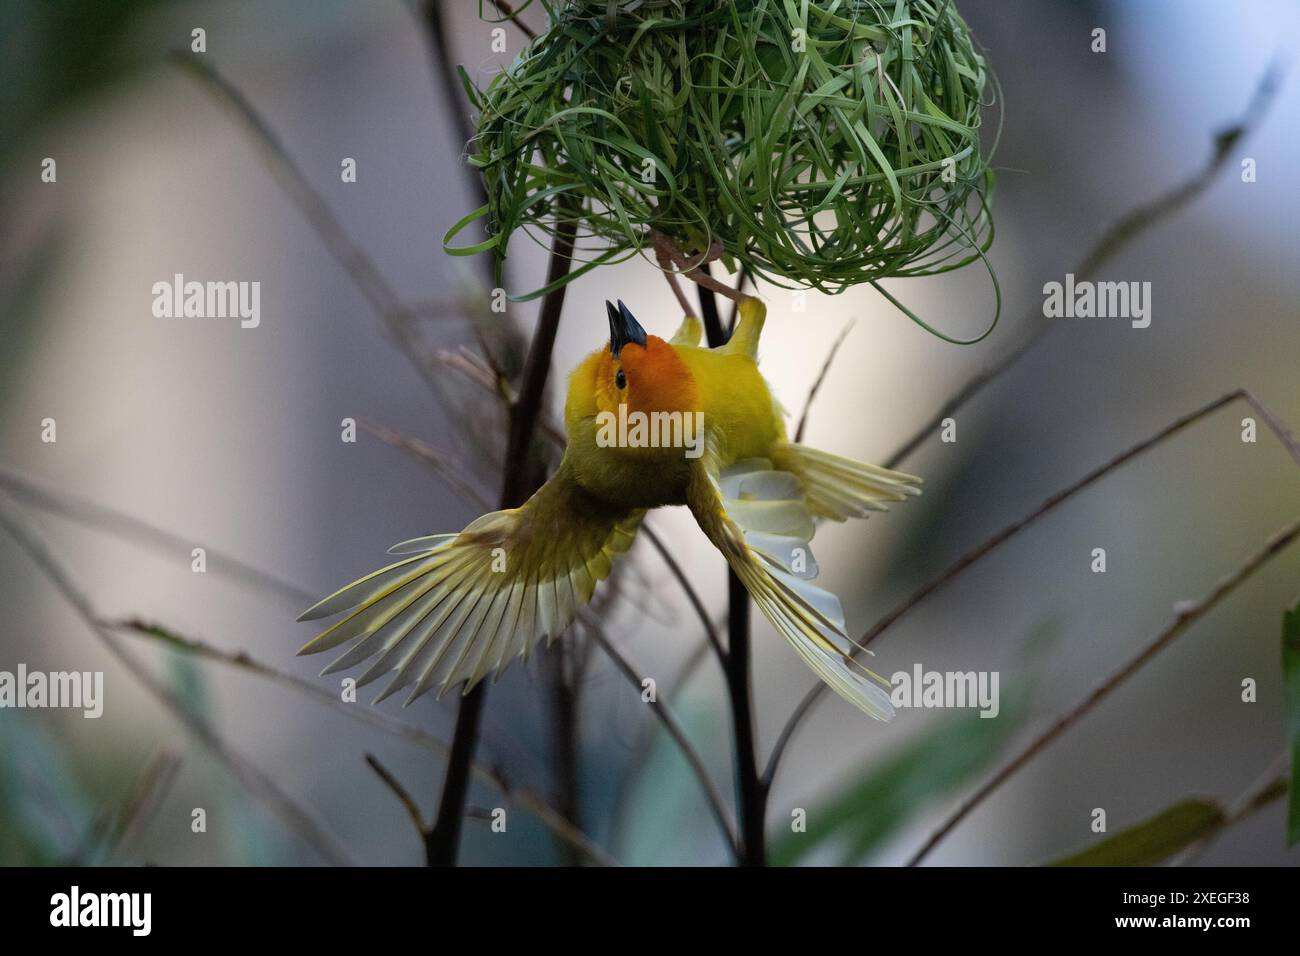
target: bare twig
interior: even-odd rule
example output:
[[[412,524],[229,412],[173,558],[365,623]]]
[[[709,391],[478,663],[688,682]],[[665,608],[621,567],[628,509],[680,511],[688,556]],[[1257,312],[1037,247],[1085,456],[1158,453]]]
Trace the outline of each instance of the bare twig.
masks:
[[[661,537],[644,523],[640,531],[651,543],[682,589],[703,627],[708,641],[719,661],[725,665],[727,653],[721,642],[718,632],[701,598]]]
[[[358,423],[369,433],[386,444],[404,451],[425,463],[464,500],[473,506],[486,510],[489,506],[485,497],[461,476],[457,461],[448,453],[419,440],[401,434],[386,426],[363,419],[358,419]]]
[[[43,511],[65,517],[76,522],[96,527],[118,536],[138,541],[172,554],[188,554],[195,545],[195,540],[159,528],[123,512],[61,492],[55,493],[41,488],[34,481],[0,468],[0,486],[22,501]],[[274,594],[296,608],[304,608],[318,599],[317,595],[256,568],[223,551],[208,546],[207,551],[210,572],[228,577],[242,584],[256,587]]]
[[[251,673],[307,695],[341,713],[435,753],[445,756],[450,750],[449,745],[440,738],[421,728],[390,717],[379,710],[352,705],[312,682],[275,669],[253,658],[245,652],[227,652],[206,643],[135,619],[102,623],[106,626],[129,633],[161,640],[173,649]],[[475,762],[471,769],[475,777],[492,786],[530,811],[559,838],[568,841],[601,865],[611,864],[612,859],[583,833],[540,798],[530,792],[511,788],[499,772]]]
[[[529,27],[519,18],[515,9],[507,0],[489,0],[494,7],[502,13],[504,18],[509,20],[527,37],[531,40],[536,39],[538,33]]]
[[[691,743],[680,722],[660,691],[650,703],[652,709],[676,743],[698,780],[711,810],[733,853],[739,858],[741,851],[734,829],[728,818],[722,798],[712,780],[702,758]],[[640,690],[644,673],[626,654],[614,645],[595,616],[584,608],[579,611],[579,619],[593,638],[634,686]]]
[[[655,247],[656,256],[660,269],[671,289],[682,310],[684,316],[692,316],[696,311],[690,303],[683,290],[677,274],[673,260],[667,248],[657,241]]]
[[[1254,129],[1273,101],[1282,75],[1281,63],[1274,61],[1260,80],[1241,119],[1215,137],[1211,157],[1200,170],[1165,194],[1127,213],[1113,224],[1083,256],[1072,272],[1080,280],[1090,278],[1135,238],[1182,209],[1205,191],[1227,164],[1234,150]],[[926,440],[938,432],[944,419],[950,417],[986,387],[1017,364],[1063,323],[1043,323],[1041,314],[1033,313],[1025,322],[1033,329],[1021,343],[1004,357],[972,378],[884,462],[884,467],[895,468],[914,453]]]
[[[1245,580],[1300,535],[1300,520],[1296,520],[1273,535],[1262,548],[1236,570],[1224,578],[1207,594],[1197,601],[1180,605],[1172,622],[1153,641],[1095,688],[1090,694],[1058,719],[999,770],[952,814],[909,861],[908,866],[916,866],[964,819],[994,791],[1062,734],[1090,712],[1130,677],[1237,588]]]
[[[203,641],[182,635],[170,629],[135,618],[101,622],[104,626],[125,633],[157,640],[174,650],[250,673],[309,696],[331,709],[428,750],[444,755],[449,751],[449,744],[426,730],[391,717],[382,711],[368,707],[359,707],[345,701],[337,694],[312,681],[274,668],[257,660],[244,651],[231,652],[223,650]]]
[[[728,591],[728,642],[725,654],[719,652],[725,678],[732,720],[736,799],[738,810],[740,862],[748,866],[760,866],[766,863],[765,833],[766,791],[759,776],[754,728],[752,688],[750,677],[750,596],[739,577],[729,568],[727,573]],[[728,333],[722,326],[714,293],[719,292],[730,297],[747,298],[743,294],[711,278],[707,269],[707,262],[721,254],[721,246],[715,243],[698,264],[688,264],[671,239],[660,233],[654,233],[655,249],[683,270],[698,286],[701,319],[709,348],[719,348],[728,340]]]
[[[0,470],[0,485],[28,504],[43,511],[67,518],[82,525],[135,541],[165,553],[188,552],[195,539],[160,528],[124,512],[59,492],[47,491],[20,477]],[[342,711],[390,732],[402,733],[406,725],[388,718],[381,712],[354,708],[311,682],[279,672],[252,660],[243,652],[227,652],[137,619],[101,623],[117,630],[167,640],[173,647],[213,660],[234,665],[316,694]],[[293,607],[300,608],[316,600],[317,594],[252,566],[226,553],[209,548],[209,571],[227,576],[243,586],[285,598]],[[426,740],[413,740],[445,754],[447,745],[425,733]]]
[[[809,415],[814,401],[827,376],[831,366],[840,348],[853,326],[853,322],[849,321],[834,342],[817,376],[810,389],[803,412],[800,418],[792,441],[801,442]]]
[[[543,299],[537,327],[529,351],[518,396],[510,410],[508,438],[501,499],[501,508],[519,507],[543,479],[529,465],[531,448],[538,421],[567,285],[559,285]],[[478,734],[478,727],[487,687],[481,683],[460,699],[450,758],[436,820],[426,842],[430,865],[452,865],[456,859],[470,768]],[[547,278],[548,287],[562,278],[570,268],[575,226],[571,220],[557,226]]]
[[[650,756],[655,738],[656,724],[646,723],[638,736],[629,747],[629,755],[622,777],[618,782],[616,795],[613,801],[614,808],[609,815],[617,828],[624,817],[624,809],[631,794],[633,785],[642,772]],[[682,664],[674,676],[659,685],[677,690],[684,687],[710,653],[711,649],[709,641],[704,639],[698,642]],[[611,844],[618,845],[618,840],[611,837]]]
[[[307,694],[338,711],[443,756],[450,751],[447,743],[422,729],[387,716],[381,711],[353,706],[313,682],[277,670],[252,658],[245,652],[229,652],[138,619],[100,622],[104,627],[128,633],[162,640],[174,649],[247,671]],[[46,491],[17,476],[0,471],[0,484],[40,509],[166,551],[190,548],[192,540],[152,525],[126,513],[90,502]],[[288,597],[294,607],[301,607],[315,599],[313,592],[277,578],[223,553],[210,570],[226,573],[246,586]],[[612,859],[585,836],[538,797],[519,790],[513,796],[559,837],[575,844],[596,862],[609,863]],[[505,791],[498,775],[475,763],[473,770],[475,776]],[[209,548],[210,558],[219,554]]]
[[[308,221],[328,251],[349,276],[401,350],[437,397],[442,397],[427,357],[423,355],[416,331],[417,317],[403,302],[366,252],[352,240],[320,194],[311,185],[270,126],[241,91],[210,65],[206,57],[175,51],[171,58],[233,115],[252,136],[275,180]]]
[[[750,297],[738,287],[734,288],[712,277],[707,270],[707,265],[721,254],[721,247],[716,243],[695,261],[691,262],[669,237],[662,233],[653,232],[652,239],[660,263],[671,263],[682,274],[708,292],[720,294],[737,304]],[[710,298],[701,297],[701,311],[708,312]],[[719,345],[726,338],[719,319],[716,324],[720,334]],[[709,315],[700,315],[708,328]],[[718,319],[715,302],[713,309],[713,318]]]
[[[1300,445],[1276,415],[1246,389],[1237,389],[1178,419],[1152,436],[1132,446],[1061,491],[1051,496],[1035,509],[966,553],[915,591],[878,621],[859,641],[853,652],[854,656],[873,642],[885,631],[932,593],[942,587],[999,546],[1112,471],[1230,403],[1241,400],[1252,407],[1296,462],[1300,466]],[[783,728],[770,756],[763,778],[766,786],[770,787],[781,758],[798,726],[825,689],[825,685],[819,682],[803,698]]]
[[[405,788],[389,770],[373,754],[367,753],[363,756],[366,762],[386,786],[392,791],[404,808],[418,833],[424,838],[427,834],[429,829],[424,823],[417,803]]]
[[[1184,866],[1194,863],[1227,828],[1240,822],[1279,798],[1287,795],[1290,781],[1287,771],[1290,760],[1289,751],[1283,751],[1255,781],[1223,810],[1223,818],[1219,826],[1188,846],[1169,862],[1174,866]]]
[[[121,644],[116,634],[102,624],[99,616],[64,569],[15,511],[7,507],[0,507],[0,522],[27,556],[37,565],[80,618],[99,638],[115,659],[157,700],[209,750],[251,794],[260,799],[325,860],[336,865],[349,865],[348,858],[316,821],[270,778],[231,747],[169,688],[159,680]]]

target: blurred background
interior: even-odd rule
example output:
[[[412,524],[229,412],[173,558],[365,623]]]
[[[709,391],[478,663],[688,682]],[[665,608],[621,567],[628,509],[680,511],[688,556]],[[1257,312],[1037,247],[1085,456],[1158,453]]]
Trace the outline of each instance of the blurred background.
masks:
[[[342,419],[365,420],[438,449],[490,501],[500,487],[493,461],[500,424],[492,399],[437,353],[478,346],[460,303],[484,264],[443,254],[443,232],[480,202],[463,159],[464,140],[422,10],[405,3],[11,2],[0,13],[0,304],[0,500],[34,530],[102,620],[138,618],[300,679],[338,702],[342,685],[294,652],[315,630],[293,619],[307,602],[376,567],[393,541],[463,527],[479,510],[416,458],[362,428],[355,443],[340,441]],[[956,443],[930,438],[902,467],[926,478],[925,496],[868,523],[821,528],[817,556],[856,633],[961,554],[1089,470],[1183,414],[1240,385],[1252,389],[1285,420],[1300,425],[1299,193],[1294,187],[1300,77],[1289,71],[1269,108],[1202,196],[1130,244],[1099,277],[1152,283],[1153,323],[1041,318],[1042,284],[1062,280],[1110,223],[1201,170],[1220,131],[1242,116],[1271,60],[1296,54],[1300,9],[1286,0],[1246,0],[1229,15],[1213,0],[959,2],[997,74],[1002,95],[993,259],[1005,294],[1003,323],[979,346],[950,346],[916,327],[867,286],[831,299],[812,293],[801,315],[785,291],[760,287],[770,307],[762,365],[780,399],[797,415],[837,335],[854,323],[811,410],[809,443],[862,460],[882,461],[964,383],[1050,320],[1064,326],[957,415]],[[1271,435],[1240,441],[1244,406],[1232,405],[1104,479],[931,597],[876,644],[875,670],[999,670],[1003,717],[910,710],[882,726],[826,694],[792,742],[770,796],[768,830],[778,842],[799,807],[814,821],[858,788],[862,804],[802,862],[901,863],[988,771],[1168,625],[1176,602],[1201,596],[1300,511],[1300,472]],[[0,536],[0,669],[105,671],[105,713],[0,709],[0,863],[319,864],[321,841],[236,777],[108,649],[9,535]],[[930,858],[941,864],[1035,864],[1090,844],[1091,810],[1104,807],[1112,833],[1193,794],[1235,800],[1285,747],[1280,614],[1300,597],[1300,550],[1279,556],[985,803]],[[572,763],[557,740],[553,654],[513,667],[489,693],[479,762],[574,817],[589,838],[625,864],[724,864],[729,857],[695,779],[634,688],[580,632],[559,665],[576,680]],[[442,784],[443,757],[287,683],[169,648],[158,638],[114,632],[146,672],[297,806],[350,862],[418,865],[423,847],[400,803],[362,758],[373,753],[431,816]],[[729,719],[720,672],[710,657],[679,678],[702,644],[701,627],[662,560],[641,541],[602,611],[608,633],[668,697],[728,802],[732,793]],[[413,363],[280,183],[248,128],[167,54],[190,46],[193,28],[206,31],[204,61],[244,94],[334,216],[409,308],[398,324],[421,358]],[[680,317],[667,286],[645,260],[587,274],[568,289],[552,381],[605,338],[604,298],[624,298],[650,332],[667,335]],[[466,863],[549,864],[574,858],[533,813],[480,778],[470,790],[474,808],[508,807],[507,833],[468,819],[461,854]],[[261,324],[154,318],[151,286],[173,277],[261,281]],[[761,760],[814,677],[756,614],[754,680]],[[968,336],[988,322],[992,298],[982,269],[944,278],[892,282],[889,289],[945,331]],[[453,59],[481,84],[517,56],[525,38],[507,24],[503,54],[473,0],[439,3]],[[1222,835],[1197,860],[1208,864],[1289,864],[1280,800]],[[723,564],[681,509],[651,519],[719,620],[726,614]],[[405,711],[392,699],[380,712],[449,740],[456,701],[424,698]],[[508,276],[513,293],[540,287],[546,252],[525,241],[512,245]],[[892,793],[880,773],[923,742],[927,761]],[[518,342],[536,320],[536,302],[511,307]],[[1241,702],[1243,679],[1258,682],[1258,702]],[[44,158],[57,159],[57,182],[41,181]],[[1107,550],[1107,573],[1089,570],[1097,547]],[[995,723],[969,761],[968,737]],[[44,418],[57,421],[57,443],[41,441]],[[1091,52],[1096,27],[1107,30],[1107,53]],[[196,547],[207,549],[207,573],[191,571]],[[356,183],[340,180],[343,159],[356,159]],[[193,809],[206,810],[207,832],[192,832]]]

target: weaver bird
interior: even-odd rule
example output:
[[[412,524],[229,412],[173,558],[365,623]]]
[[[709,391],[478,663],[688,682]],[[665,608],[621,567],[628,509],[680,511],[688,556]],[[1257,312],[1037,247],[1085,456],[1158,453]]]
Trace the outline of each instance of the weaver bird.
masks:
[[[893,716],[887,682],[854,660],[839,599],[812,583],[819,570],[809,548],[816,518],[860,518],[919,492],[919,479],[824,452],[788,440],[782,410],[757,367],[757,350],[766,308],[757,298],[742,300],[735,332],[723,347],[701,348],[702,325],[689,315],[669,341],[647,334],[624,304],[607,304],[610,342],[584,359],[570,375],[565,410],[566,450],[556,472],[523,506],[483,515],[458,533],[421,537],[394,545],[389,554],[410,555],[334,592],[299,617],[310,621],[350,610],[350,614],[306,644],[299,653],[312,654],[353,642],[322,674],[329,674],[372,660],[357,685],[394,674],[377,702],[412,684],[407,704],[425,692],[463,685],[464,690],[565,630],[619,555],[627,551],[648,508],[687,505],[710,542],[721,552],[765,616],[808,665],[840,695],[875,718]],[[702,436],[687,434],[702,421]]]

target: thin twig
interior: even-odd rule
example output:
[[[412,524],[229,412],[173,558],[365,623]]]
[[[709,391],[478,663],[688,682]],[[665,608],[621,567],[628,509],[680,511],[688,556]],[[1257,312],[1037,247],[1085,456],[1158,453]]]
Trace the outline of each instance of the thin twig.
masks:
[[[851,319],[845,326],[834,342],[818,374],[811,387],[808,395],[794,435],[793,442],[801,442],[813,403],[828,374],[831,366],[839,350],[854,325]]]
[[[1218,827],[1193,842],[1170,861],[1172,866],[1185,866],[1194,863],[1213,843],[1225,829],[1240,822],[1277,799],[1287,794],[1290,782],[1287,770],[1290,760],[1290,753],[1284,750],[1255,781],[1233,801],[1223,809],[1223,819]]]
[[[422,353],[416,332],[417,318],[401,299],[366,252],[352,240],[338,219],[289,154],[277,135],[244,94],[213,67],[205,57],[174,50],[171,58],[236,118],[252,136],[275,180],[308,221],[328,251],[349,276],[405,355],[438,399],[443,398],[430,364]]]
[[[657,726],[651,723],[645,723],[636,740],[629,745],[629,755],[621,778],[618,783],[610,817],[616,829],[624,818],[624,812],[634,784],[642,772],[651,755]],[[709,641],[705,639],[698,642],[673,677],[664,682],[660,682],[660,686],[676,689],[683,688],[701,664],[711,653]],[[619,845],[619,840],[611,836],[610,843]]]
[[[391,772],[372,754],[367,753],[363,756],[366,762],[386,786],[392,791],[404,808],[419,834],[423,837],[427,834],[428,830],[422,819],[418,805],[410,794]]]
[[[651,543],[682,589],[703,627],[708,641],[718,659],[724,666],[727,659],[727,651],[723,646],[717,630],[702,600],[662,538],[644,523],[640,531]]]
[[[83,499],[41,489],[24,479],[0,470],[0,487],[8,489],[25,502],[43,511],[65,517],[79,524],[132,540],[165,553],[188,550],[195,539],[157,527],[129,514]],[[134,635],[143,635],[167,641],[175,648],[216,661],[236,666],[312,693],[342,712],[389,732],[408,736],[411,741],[440,753],[446,753],[449,746],[435,737],[371,709],[354,707],[309,681],[276,671],[251,659],[243,652],[227,652],[138,619],[122,621],[104,621],[105,626]],[[209,549],[209,571],[232,578],[244,587],[287,598],[292,607],[300,608],[315,601],[318,594],[262,571],[228,554]]]
[[[459,474],[458,464],[449,454],[422,441],[403,435],[388,427],[365,419],[357,419],[363,429],[384,443],[404,451],[425,463],[464,500],[473,506],[486,510],[489,506],[485,497]]]
[[[535,40],[539,34],[520,20],[515,9],[507,0],[489,0],[495,8],[502,13],[504,18],[511,22],[527,37],[531,40]]]
[[[543,299],[537,327],[530,346],[517,399],[510,409],[508,437],[501,498],[501,508],[519,507],[542,480],[529,465],[531,447],[539,418],[567,285],[560,285]],[[477,739],[479,723],[486,693],[486,685],[481,683],[460,699],[452,746],[437,817],[425,844],[430,865],[454,865],[457,853],[470,767]],[[557,226],[547,277],[547,286],[557,282],[570,269],[575,226],[571,220]]]
[[[722,798],[711,778],[702,758],[691,743],[683,727],[661,692],[656,691],[654,699],[650,701],[650,706],[682,753],[698,780],[711,810],[733,854],[740,860],[741,848],[732,825],[728,818]],[[630,681],[639,689],[645,673],[622,651],[615,646],[605,633],[598,619],[584,608],[579,611],[579,619],[592,637]]]
[[[766,863],[765,832],[766,792],[759,775],[753,713],[753,700],[750,673],[750,596],[734,570],[728,568],[728,641],[725,654],[720,656],[725,678],[732,721],[736,800],[740,841],[740,862],[747,866],[760,866]],[[714,291],[733,296],[735,291],[711,278],[707,270],[708,259],[717,257],[722,250],[715,244],[698,266],[690,267],[669,238],[656,232],[655,246],[686,271],[687,276],[697,282],[701,317],[709,348],[720,348],[729,337],[721,324]]]
[[[43,543],[9,507],[0,507],[0,525],[6,529],[22,550],[41,570],[85,624],[94,632],[116,660],[158,701],[208,749],[251,794],[260,799],[325,860],[335,865],[349,865],[349,859],[317,822],[270,778],[230,746],[175,693],[157,678],[122,645],[116,634],[102,624],[99,616],[65,570],[53,557]]]
[[[1296,520],[1270,537],[1264,546],[1235,571],[1225,577],[1207,594],[1198,600],[1178,606],[1174,620],[1153,641],[1095,688],[1090,694],[1058,719],[998,771],[950,816],[908,862],[909,867],[917,865],[964,819],[994,791],[1062,734],[1090,712],[1122,684],[1238,587],[1246,579],[1300,535],[1300,520]]]
[[[421,728],[394,718],[379,710],[350,703],[337,694],[310,680],[274,668],[257,660],[244,651],[231,652],[138,618],[99,622],[105,626],[127,634],[157,640],[173,650],[238,669],[307,695],[336,711],[390,734],[400,737],[415,745],[442,755],[449,753],[449,745],[440,738]]]
[[[1193,424],[1234,401],[1242,400],[1252,407],[1296,462],[1300,466],[1300,445],[1279,418],[1248,390],[1237,389],[1176,420],[1152,436],[1132,446],[1061,491],[1053,495],[1024,517],[1014,522],[966,553],[915,591],[868,630],[853,649],[853,656],[876,640],[885,631],[932,593],[942,587],[999,546],[1107,474]],[[770,787],[780,761],[796,729],[826,688],[820,681],[803,698],[783,728],[771,753],[763,778],[766,786]]]
[[[1279,61],[1274,61],[1260,80],[1241,119],[1216,137],[1210,159],[1200,170],[1165,194],[1125,214],[1110,227],[1083,256],[1072,272],[1078,280],[1088,279],[1137,237],[1183,208],[1205,191],[1227,165],[1233,151],[1254,129],[1273,101],[1283,72]],[[884,462],[884,467],[895,468],[914,453],[927,439],[938,433],[944,419],[952,416],[987,386],[1015,366],[1064,322],[1042,322],[1041,312],[1035,312],[1026,318],[1025,324],[1033,329],[1022,343],[997,362],[974,376]]]
[[[123,512],[63,492],[53,493],[38,486],[35,482],[16,473],[0,468],[0,486],[22,501],[43,511],[61,516],[80,523],[99,528],[111,534],[138,541],[171,554],[188,554],[197,541],[159,528]],[[316,601],[317,595],[246,563],[221,550],[206,547],[208,566],[211,573],[225,576],[237,582],[273,593],[293,607],[300,609]]]
[[[716,243],[692,263],[671,239],[663,233],[653,232],[652,240],[660,263],[669,262],[682,274],[708,292],[720,294],[737,304],[749,297],[737,287],[732,287],[712,277],[707,268],[709,263],[721,255],[721,246]],[[701,298],[701,310],[708,309],[708,298]],[[725,341],[725,333],[719,320],[716,325],[722,334],[720,341]],[[702,314],[701,319],[707,323],[707,317]],[[716,319],[716,304],[714,304],[714,315]]]
[[[655,245],[656,257],[661,271],[681,308],[684,316],[692,316],[696,311],[690,303],[684,292],[675,269],[675,265],[667,248],[656,240]]]
[[[201,641],[134,619],[100,623],[127,633],[161,640],[173,649],[245,671],[305,694],[341,713],[435,753],[446,756],[451,747],[440,738],[421,728],[393,718],[376,709],[349,704],[333,693],[308,680],[275,669],[253,658],[245,652],[228,652]],[[471,769],[475,777],[492,786],[530,811],[559,838],[568,841],[601,865],[616,864],[610,856],[543,800],[530,792],[511,788],[501,774],[476,762]]]
[[[67,518],[79,524],[140,543],[164,553],[188,552],[195,539],[160,528],[127,513],[59,492],[47,491],[20,477],[0,470],[0,486],[35,508]],[[342,711],[388,731],[400,733],[406,725],[388,718],[381,712],[355,708],[309,681],[279,672],[253,661],[243,652],[226,652],[137,619],[100,622],[117,630],[166,640],[175,647],[210,659],[232,664],[286,683],[296,682],[301,687],[319,695]],[[285,598],[296,609],[316,601],[318,594],[256,568],[224,552],[208,549],[209,571],[227,576],[243,586]],[[423,742],[439,752],[446,753],[447,745],[428,734]]]

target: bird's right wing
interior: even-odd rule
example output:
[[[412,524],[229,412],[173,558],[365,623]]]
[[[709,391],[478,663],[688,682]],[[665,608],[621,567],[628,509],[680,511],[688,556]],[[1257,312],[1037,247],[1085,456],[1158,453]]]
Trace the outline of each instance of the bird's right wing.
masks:
[[[792,473],[774,470],[767,459],[748,459],[720,469],[711,445],[693,474],[687,501],[700,527],[727,560],[763,614],[819,677],[841,696],[875,719],[890,720],[894,714],[886,681],[851,657],[855,646],[846,633],[843,611],[837,596],[811,583],[819,571],[808,544],[814,532],[813,519],[804,501],[799,478]]]
[[[324,669],[325,675],[374,659],[357,681],[360,686],[392,672],[392,679],[376,702],[413,683],[407,703],[433,688],[440,694],[458,683],[467,691],[483,677],[527,653],[543,638],[555,638],[571,623],[579,606],[588,602],[597,583],[609,575],[613,559],[630,548],[644,512],[613,507],[580,488],[563,462],[555,475],[522,507],[483,515],[459,533],[428,536],[397,544],[389,552],[412,555],[349,584],[302,613],[298,620],[313,620],[356,609],[303,646],[299,654],[311,654],[354,641],[347,651]]]

